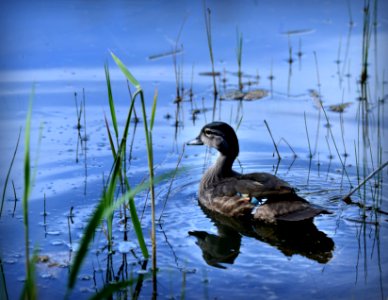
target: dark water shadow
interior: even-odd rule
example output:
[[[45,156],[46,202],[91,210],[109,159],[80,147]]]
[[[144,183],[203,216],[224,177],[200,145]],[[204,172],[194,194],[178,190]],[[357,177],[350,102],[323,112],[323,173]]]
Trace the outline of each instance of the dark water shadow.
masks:
[[[223,216],[201,207],[204,212],[214,223],[219,233],[214,234],[203,231],[190,231],[189,234],[196,237],[198,246],[200,247],[203,253],[203,257],[207,264],[219,268],[227,268],[222,264],[233,264],[240,252],[241,240],[243,236],[251,237],[275,247],[288,257],[297,254],[322,264],[326,264],[331,260],[335,244],[334,241],[323,232],[318,230],[312,221],[294,222],[280,222],[276,225],[263,223],[254,223],[247,220],[241,220]]]

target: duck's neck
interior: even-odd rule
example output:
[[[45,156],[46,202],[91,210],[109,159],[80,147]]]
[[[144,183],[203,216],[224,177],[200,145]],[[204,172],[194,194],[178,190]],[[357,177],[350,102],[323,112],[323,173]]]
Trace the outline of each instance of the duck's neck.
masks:
[[[236,157],[233,155],[234,156],[229,155],[225,155],[220,153],[220,154],[215,164],[212,168],[214,173],[218,178],[222,178],[229,177],[233,175],[233,171],[232,169],[233,163]]]
[[[225,178],[231,177],[235,175],[237,173],[232,170],[232,166],[234,161],[236,157],[235,155],[227,155],[220,153],[219,157],[218,157],[216,162],[212,167],[208,169],[204,176],[203,175],[202,184],[203,188],[206,188],[211,185]]]

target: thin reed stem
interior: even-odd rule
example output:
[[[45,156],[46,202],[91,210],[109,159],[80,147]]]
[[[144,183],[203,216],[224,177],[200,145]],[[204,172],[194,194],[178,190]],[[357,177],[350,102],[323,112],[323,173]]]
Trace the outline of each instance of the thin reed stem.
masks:
[[[280,154],[278,150],[278,148],[275,142],[270,129],[268,124],[266,120],[264,120],[264,122],[266,126],[271,138],[277,154],[278,158],[278,160],[281,160],[281,158]]]
[[[311,159],[313,156],[311,149],[311,146],[309,136],[308,130],[306,117],[306,113],[304,111],[304,119],[306,134],[308,143],[309,153],[309,158]]]
[[[385,162],[385,163],[381,165],[371,173],[356,187],[351,190],[347,195],[343,197],[344,202],[345,201],[349,200],[351,195],[352,195],[363,186],[372,178],[383,169],[387,166],[388,166],[388,161]]]
[[[216,83],[214,62],[213,49],[212,41],[211,22],[211,11],[210,9],[206,7],[206,0],[204,0],[203,3],[203,9],[204,13],[205,23],[209,52],[212,68],[213,85],[214,93],[214,98],[216,98],[218,94]]]
[[[8,184],[9,177],[12,169],[13,164],[15,159],[19,144],[20,140],[21,132],[22,129],[20,128],[18,136],[17,141],[13,155],[11,161],[10,165],[8,169],[4,184],[3,192],[2,197],[0,211],[0,219],[2,214],[6,191]]]

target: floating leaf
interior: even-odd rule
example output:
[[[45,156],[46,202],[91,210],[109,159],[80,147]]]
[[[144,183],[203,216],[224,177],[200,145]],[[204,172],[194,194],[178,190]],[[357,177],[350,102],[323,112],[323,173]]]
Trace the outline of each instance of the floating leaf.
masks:
[[[220,72],[214,71],[215,72],[210,71],[208,72],[200,72],[199,75],[202,76],[214,76],[212,77],[220,76],[221,74]]]
[[[329,106],[329,110],[333,112],[343,113],[345,109],[351,105],[353,103],[349,102],[345,102],[347,103],[343,103],[335,105],[331,105]]]
[[[322,101],[320,97],[318,92],[314,90],[310,90],[310,95],[315,105],[318,109],[321,109],[322,105]]]
[[[222,98],[224,100],[242,100],[249,101],[261,99],[267,96],[268,92],[266,90],[262,89],[256,89],[258,90],[254,90],[247,92],[242,92],[238,90],[231,91],[226,93]]]
[[[245,95],[246,94],[238,90],[234,90],[236,91],[231,91],[226,93],[223,97],[223,99],[228,100],[242,100],[244,97]]]
[[[268,91],[267,91],[263,89],[256,89],[258,90],[253,90],[248,92],[244,95],[243,100],[251,101],[253,100],[257,100],[266,97],[268,95]]]

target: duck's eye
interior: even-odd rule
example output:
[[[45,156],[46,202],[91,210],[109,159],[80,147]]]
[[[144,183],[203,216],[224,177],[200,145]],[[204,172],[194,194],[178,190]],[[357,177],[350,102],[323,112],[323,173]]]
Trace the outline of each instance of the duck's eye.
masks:
[[[204,131],[205,135],[209,136],[213,134],[213,131],[209,129],[205,129]]]

